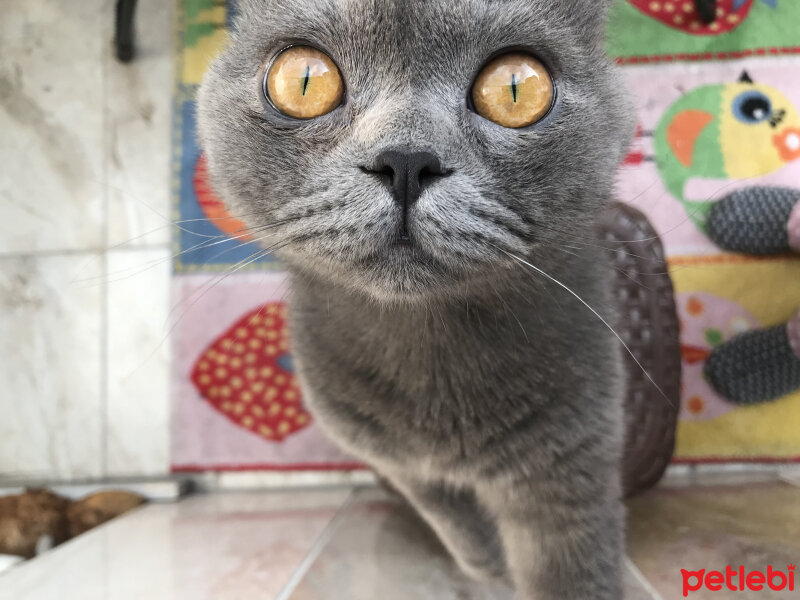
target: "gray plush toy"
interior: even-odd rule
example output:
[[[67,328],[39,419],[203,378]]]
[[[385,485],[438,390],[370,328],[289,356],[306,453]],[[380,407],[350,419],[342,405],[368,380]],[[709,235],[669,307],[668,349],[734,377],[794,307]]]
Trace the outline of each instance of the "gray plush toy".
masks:
[[[712,386],[722,395],[739,404],[751,404],[775,399],[800,388],[800,310],[788,323],[742,334],[714,349],[706,364],[705,373]],[[725,250],[756,255],[765,255],[800,252],[800,190],[772,187],[753,187],[734,192],[714,205],[708,221],[708,232],[713,241]]]

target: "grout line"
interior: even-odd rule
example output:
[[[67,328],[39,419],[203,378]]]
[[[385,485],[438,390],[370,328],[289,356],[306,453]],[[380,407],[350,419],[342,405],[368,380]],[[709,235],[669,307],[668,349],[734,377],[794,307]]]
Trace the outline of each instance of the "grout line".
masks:
[[[308,572],[311,567],[338,528],[345,512],[352,504],[359,489],[353,489],[337,511],[331,520],[314,542],[308,553],[292,574],[287,582],[277,595],[274,600],[288,600],[303,578]]]
[[[109,369],[110,363],[108,354],[110,349],[109,336],[109,298],[107,277],[108,273],[108,253],[103,253],[101,261],[105,280],[102,285],[100,292],[102,300],[101,309],[101,333],[100,337],[101,351],[100,397],[102,418],[101,445],[102,450],[101,475],[106,478],[109,474],[108,467],[109,437],[108,433],[109,421]]]
[[[624,561],[625,565],[644,589],[652,598],[652,600],[664,600],[661,596],[649,581],[643,574],[628,555],[626,553]]]
[[[112,252],[121,251],[139,251],[169,249],[170,243],[163,243],[155,244],[149,243],[140,245],[128,246],[121,246],[109,248],[92,246],[93,247],[62,249],[0,252],[0,260],[7,259],[30,258],[40,258],[87,255],[99,255],[108,251]]]
[[[102,180],[102,244],[101,265],[103,280],[100,288],[101,300],[101,357],[100,394],[102,427],[101,432],[101,475],[107,478],[109,463],[109,437],[108,433],[109,421],[109,353],[110,349],[109,336],[110,313],[109,308],[108,272],[109,262],[107,249],[110,231],[109,224],[109,195],[110,173],[109,162],[110,137],[108,96],[109,80],[109,57],[112,51],[112,46],[109,42],[111,31],[109,25],[114,22],[110,15],[114,7],[109,0],[102,5],[107,16],[101,29],[100,60],[101,71],[102,143],[102,155],[103,159],[101,176]]]

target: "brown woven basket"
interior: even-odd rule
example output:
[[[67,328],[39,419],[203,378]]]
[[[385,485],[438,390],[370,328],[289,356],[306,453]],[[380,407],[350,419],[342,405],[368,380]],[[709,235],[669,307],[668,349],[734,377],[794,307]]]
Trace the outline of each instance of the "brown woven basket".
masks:
[[[663,474],[673,455],[680,398],[681,362],[678,321],[672,284],[659,237],[643,214],[630,206],[616,203],[606,210],[598,224],[601,243],[609,249],[608,253],[613,270],[615,296],[618,304],[617,330],[658,388],[626,352],[627,390],[625,410],[626,424],[626,439],[623,463],[623,482],[626,495],[639,493],[655,485]]]

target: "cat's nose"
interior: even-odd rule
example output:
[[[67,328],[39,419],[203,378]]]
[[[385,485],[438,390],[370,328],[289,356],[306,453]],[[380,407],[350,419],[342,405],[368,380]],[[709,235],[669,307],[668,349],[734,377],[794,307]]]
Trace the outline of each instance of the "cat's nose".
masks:
[[[429,152],[406,152],[395,150],[387,150],[378,155],[373,166],[370,170],[380,174],[384,174],[389,176],[390,185],[395,201],[402,206],[405,210],[416,202],[426,186],[435,179],[446,174],[437,156]]]

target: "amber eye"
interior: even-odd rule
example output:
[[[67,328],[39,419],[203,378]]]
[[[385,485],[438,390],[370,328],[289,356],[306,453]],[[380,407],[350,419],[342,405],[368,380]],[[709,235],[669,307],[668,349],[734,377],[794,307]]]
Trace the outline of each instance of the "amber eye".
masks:
[[[265,76],[264,91],[271,103],[281,112],[289,116],[300,119],[310,119],[330,112],[341,104],[344,91],[344,86],[340,72],[330,57],[317,49],[305,46],[295,46],[287,49],[277,56],[269,68]]]
[[[476,112],[485,118],[505,127],[518,128],[530,125],[538,121],[548,113],[553,102],[554,94],[554,86],[548,71],[540,61],[525,53],[514,52],[499,56],[485,65],[475,81],[472,92],[472,99]]]

